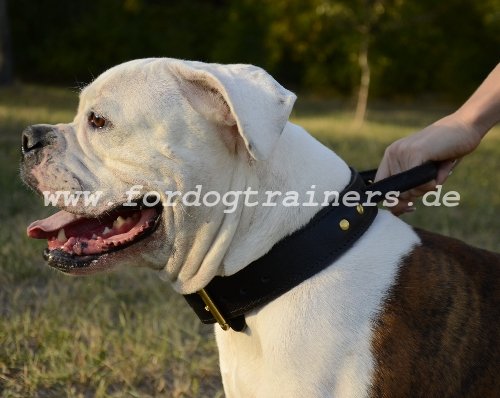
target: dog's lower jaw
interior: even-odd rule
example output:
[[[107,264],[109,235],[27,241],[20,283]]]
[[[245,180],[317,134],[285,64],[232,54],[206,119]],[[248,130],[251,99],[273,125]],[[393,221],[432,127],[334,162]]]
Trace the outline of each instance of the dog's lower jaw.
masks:
[[[411,228],[385,211],[381,211],[371,227],[353,248],[328,268],[277,299],[246,317],[248,328],[244,333],[222,331],[216,325],[216,336],[219,349],[221,370],[225,390],[228,397],[248,396],[257,397],[281,396],[294,397],[313,397],[336,396],[345,398],[367,396],[373,372],[374,361],[371,350],[372,324],[381,308],[385,295],[394,282],[400,261],[420,240]],[[385,244],[383,248],[379,245],[382,240]]]

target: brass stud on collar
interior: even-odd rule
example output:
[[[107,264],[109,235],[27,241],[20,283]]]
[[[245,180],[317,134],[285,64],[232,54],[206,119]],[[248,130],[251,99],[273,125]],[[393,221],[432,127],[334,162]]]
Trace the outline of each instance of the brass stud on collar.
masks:
[[[340,228],[345,231],[349,229],[350,225],[349,221],[345,219],[342,219],[339,223]]]
[[[356,209],[358,213],[358,214],[362,215],[364,213],[364,209],[362,205],[360,204],[359,203],[356,207]]]

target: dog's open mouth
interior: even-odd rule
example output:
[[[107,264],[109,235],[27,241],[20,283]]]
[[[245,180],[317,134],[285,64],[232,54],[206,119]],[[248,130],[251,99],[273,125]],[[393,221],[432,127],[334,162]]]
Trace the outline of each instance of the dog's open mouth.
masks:
[[[74,268],[81,268],[90,266],[96,259],[111,252],[121,250],[139,241],[153,232],[158,225],[161,215],[161,207],[139,207],[121,206],[96,217],[79,216],[63,210],[47,218],[33,222],[27,229],[28,236],[37,239],[47,239],[48,246],[43,255],[51,266],[67,272]]]

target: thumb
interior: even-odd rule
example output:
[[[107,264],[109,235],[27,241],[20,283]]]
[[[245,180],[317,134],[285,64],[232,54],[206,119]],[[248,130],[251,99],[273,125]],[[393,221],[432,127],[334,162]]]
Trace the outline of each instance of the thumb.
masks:
[[[437,175],[436,182],[437,185],[441,185],[445,182],[448,177],[452,172],[452,171],[457,164],[458,163],[458,159],[454,159],[456,160],[450,160],[444,161],[440,163],[439,168]]]
[[[390,176],[390,171],[386,157],[387,156],[384,156],[377,170],[374,180],[374,182],[376,182],[380,180]]]

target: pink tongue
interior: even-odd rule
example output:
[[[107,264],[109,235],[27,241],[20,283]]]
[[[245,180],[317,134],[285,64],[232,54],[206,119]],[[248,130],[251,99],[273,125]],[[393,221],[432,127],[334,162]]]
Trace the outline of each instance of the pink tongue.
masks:
[[[45,238],[48,233],[55,233],[69,223],[82,217],[73,214],[63,210],[62,210],[44,219],[35,221],[28,226],[27,231],[27,235],[32,238]]]

